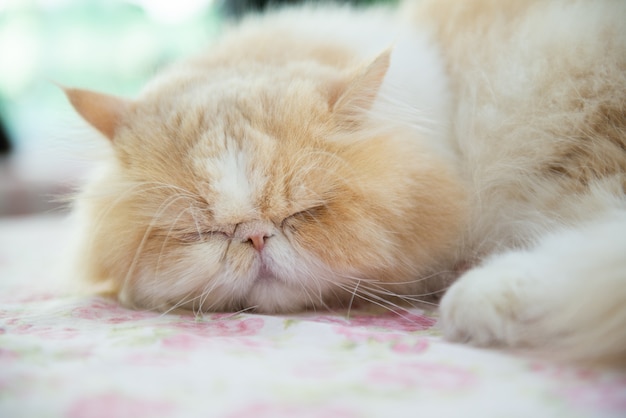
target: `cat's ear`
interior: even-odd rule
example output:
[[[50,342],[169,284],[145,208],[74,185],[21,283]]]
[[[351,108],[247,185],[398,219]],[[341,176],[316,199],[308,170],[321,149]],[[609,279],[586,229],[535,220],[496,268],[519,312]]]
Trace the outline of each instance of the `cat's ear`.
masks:
[[[116,131],[120,125],[124,114],[127,110],[129,106],[129,102],[121,98],[88,90],[62,87],[61,86],[73,107],[83,118],[86,121],[109,139],[113,140]]]
[[[356,73],[351,76],[350,80],[331,95],[331,107],[332,111],[338,119],[348,122],[355,122],[363,112],[369,110],[373,104],[377,96],[390,64],[391,49],[388,49],[382,53],[372,62],[356,71]]]

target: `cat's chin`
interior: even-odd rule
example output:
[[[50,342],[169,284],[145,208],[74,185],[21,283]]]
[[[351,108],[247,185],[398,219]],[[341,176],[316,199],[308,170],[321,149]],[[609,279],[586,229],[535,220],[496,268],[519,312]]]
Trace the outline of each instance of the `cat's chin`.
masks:
[[[239,285],[214,287],[212,295],[203,297],[195,291],[180,294],[173,299],[170,286],[158,286],[141,282],[126,286],[118,292],[118,299],[121,304],[129,308],[154,310],[164,312],[179,311],[208,312],[233,312],[242,311],[269,314],[300,312],[315,306],[320,303],[321,297],[317,294],[313,295],[305,291],[302,285],[289,282],[264,269],[260,269],[254,277],[239,281]]]
[[[246,298],[246,302],[247,308],[258,313],[265,313],[269,314],[302,311],[307,309],[307,302],[303,300],[302,289],[295,289],[275,278],[261,277],[254,284]]]

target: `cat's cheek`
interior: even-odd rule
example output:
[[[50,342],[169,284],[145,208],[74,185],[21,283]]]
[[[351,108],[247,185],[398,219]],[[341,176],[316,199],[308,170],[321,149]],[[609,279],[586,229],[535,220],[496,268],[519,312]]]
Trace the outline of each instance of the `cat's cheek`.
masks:
[[[313,224],[301,228],[293,234],[292,241],[300,257],[308,260],[309,264],[323,266],[323,270],[336,277],[345,276],[360,276],[362,267],[375,265],[385,252],[381,245],[373,238],[364,236],[364,227],[348,220],[343,217],[338,217],[332,220],[324,219],[318,220]]]
[[[209,302],[222,293],[223,286],[216,282],[223,269],[221,261],[224,246],[219,244],[201,243],[192,245],[187,244],[174,248],[168,248],[159,254],[154,254],[139,262],[122,286],[119,295],[120,302],[128,307],[152,309],[163,311],[192,299],[201,294],[207,289],[213,288],[213,295],[208,295],[204,302]]]

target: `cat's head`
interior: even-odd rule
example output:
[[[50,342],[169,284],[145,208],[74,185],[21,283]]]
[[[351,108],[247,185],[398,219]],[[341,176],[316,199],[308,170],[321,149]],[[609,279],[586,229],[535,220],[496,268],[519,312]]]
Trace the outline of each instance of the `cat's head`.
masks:
[[[376,301],[385,291],[420,288],[406,283],[419,279],[453,245],[461,223],[463,194],[447,166],[414,137],[415,132],[397,127],[384,128],[372,122],[368,114],[389,65],[389,52],[384,53],[371,63],[347,72],[321,66],[221,68],[181,67],[154,81],[136,101],[84,90],[65,89],[70,101],[81,116],[108,138],[114,152],[97,179],[88,184],[77,203],[83,216],[85,240],[81,257],[92,279],[110,282],[122,301],[131,306],[164,310],[176,305],[202,311],[253,309],[268,313],[349,304],[353,294]]]

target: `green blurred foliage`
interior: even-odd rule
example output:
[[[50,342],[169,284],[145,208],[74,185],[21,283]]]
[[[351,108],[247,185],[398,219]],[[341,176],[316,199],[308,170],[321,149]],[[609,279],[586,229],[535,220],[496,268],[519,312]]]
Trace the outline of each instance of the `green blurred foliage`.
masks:
[[[133,95],[150,76],[165,64],[179,57],[201,50],[219,30],[222,20],[220,12],[225,10],[230,0],[0,0],[0,112],[18,146],[34,141],[39,141],[62,129],[58,120],[69,119],[70,109],[56,84],[89,88],[121,95]],[[359,0],[360,4],[385,0]]]
[[[161,9],[142,7],[141,2],[117,0],[22,0],[0,1],[0,101],[9,129],[18,143],[31,141],[46,133],[37,127],[49,126],[67,110],[65,100],[55,83],[92,88],[119,94],[134,94],[144,80],[166,63],[179,56],[195,52],[204,46],[220,26],[218,13],[204,0],[204,6],[189,16],[154,15]],[[177,4],[170,1],[170,8]]]

